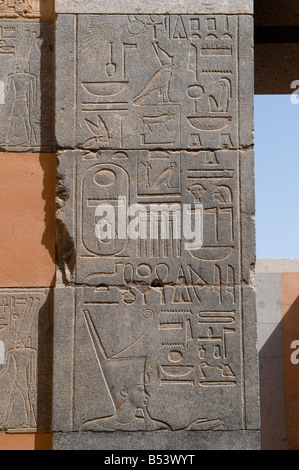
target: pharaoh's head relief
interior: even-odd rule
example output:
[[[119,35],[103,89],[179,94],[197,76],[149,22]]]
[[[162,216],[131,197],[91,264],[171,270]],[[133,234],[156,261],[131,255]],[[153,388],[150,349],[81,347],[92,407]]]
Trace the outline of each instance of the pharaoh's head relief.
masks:
[[[162,413],[162,419],[153,418],[151,414],[151,380],[152,376],[147,365],[148,356],[138,356],[130,351],[130,347],[135,348],[140,338],[135,338],[136,342],[129,346],[126,352],[121,352],[108,357],[97,328],[93,316],[87,308],[83,313],[92,344],[96,355],[99,362],[111,404],[111,415],[85,421],[82,425],[81,431],[153,431],[174,430]],[[156,366],[165,379],[161,378],[161,385],[180,385],[194,386],[193,381],[185,378],[194,370],[194,365],[188,366],[178,365],[184,355],[179,350],[181,346],[177,345],[176,350],[168,351],[169,365]],[[209,418],[198,416],[189,423],[183,427],[176,426],[175,430],[210,430],[223,428],[224,420],[220,418]],[[172,322],[167,323],[160,322],[160,328],[172,328],[179,327],[180,323]],[[154,319],[154,313],[148,310],[144,318],[151,323]],[[144,343],[143,350],[147,351]]]

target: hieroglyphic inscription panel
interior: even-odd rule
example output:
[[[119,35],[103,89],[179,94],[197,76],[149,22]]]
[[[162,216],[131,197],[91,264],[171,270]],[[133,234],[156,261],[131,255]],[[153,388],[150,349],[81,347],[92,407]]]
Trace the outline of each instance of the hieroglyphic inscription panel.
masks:
[[[73,248],[76,258],[74,269],[65,267],[68,282],[91,285],[105,284],[123,286],[128,282],[147,285],[156,281],[169,284],[180,284],[204,286],[217,283],[228,286],[240,283],[240,256],[239,157],[238,152],[229,150],[213,151],[145,151],[101,151],[97,153],[78,151],[60,152],[59,157],[58,175],[60,184],[67,189],[67,198],[63,202],[63,212],[57,216],[63,222],[75,243]],[[197,249],[187,247],[187,241],[184,237],[184,206],[194,208],[196,204],[201,204],[203,211],[202,218],[203,246]],[[116,240],[102,240],[96,234],[96,224],[106,224],[105,218],[96,216],[97,206],[111,205],[115,210],[115,226]],[[169,233],[162,234],[164,219],[161,215],[156,225],[157,233],[151,232],[150,210],[160,206],[162,211],[165,203],[173,210],[169,213]],[[129,224],[144,211],[144,217],[138,238],[130,237]],[[122,238],[117,234],[125,217],[126,235]],[[135,215],[128,210],[135,204],[137,208]],[[177,224],[179,224],[179,236],[175,239]],[[174,217],[178,211],[179,218]]]
[[[94,150],[103,149],[151,149],[155,148],[176,149],[239,149],[238,127],[239,123],[238,101],[239,33],[238,16],[228,15],[80,15],[74,21],[78,36],[76,52],[77,59],[74,70],[77,93],[73,108],[77,111],[74,117],[76,129],[74,140],[75,147]],[[58,137],[58,144],[62,147],[68,147],[68,136],[63,132],[67,127],[64,117],[64,105],[58,98]],[[68,80],[58,77],[62,88],[67,92]],[[74,129],[69,129],[71,136]],[[71,119],[68,124],[74,125]]]
[[[20,20],[0,19],[0,78],[1,82],[0,99],[1,122],[0,127],[0,145],[4,150],[26,152],[39,150],[50,151],[54,150],[54,96],[55,86],[53,78],[54,70],[54,23],[46,20]]]
[[[50,289],[19,289],[0,289],[0,380],[1,388],[0,411],[0,426],[1,432],[30,432],[37,431],[50,432],[51,414],[48,409],[51,403],[51,351],[52,345],[51,298]]]
[[[230,150],[189,152],[155,151],[103,151],[95,153],[80,151],[60,152],[58,174],[59,187],[63,185],[67,195],[58,214],[58,220],[74,238],[75,268],[72,275],[66,259],[63,269],[64,281],[83,288],[75,287],[72,311],[75,323],[73,350],[75,395],[74,412],[71,425],[73,430],[124,430],[185,429],[192,430],[237,429],[243,425],[243,369],[241,348],[242,318],[242,302],[240,282],[240,255],[239,156],[237,151]],[[203,204],[203,247],[196,250],[187,250],[183,240],[173,240],[170,227],[170,239],[152,239],[148,230],[146,239],[130,239],[106,241],[96,237],[96,223],[107,223],[107,218],[95,215],[98,205],[111,205],[116,211],[116,226],[123,206],[139,205],[149,209],[151,204],[175,204],[181,213],[181,230],[183,226],[183,205]],[[140,395],[142,412],[138,420],[130,423],[129,427],[121,426],[116,415],[122,387],[127,388],[136,379],[141,386]],[[87,383],[93,383],[89,399],[85,400]],[[58,302],[57,307],[60,316],[65,308],[65,302]],[[101,401],[96,396],[97,392],[102,395]],[[127,215],[128,225],[132,218]],[[145,219],[145,228],[150,220]]]
[[[253,219],[252,128],[251,21],[249,16],[202,14],[59,15],[56,37],[66,45],[68,59],[65,71],[57,76],[57,111],[56,134],[59,148],[57,178],[57,213],[58,259],[55,317],[54,432],[117,431],[225,431],[257,429],[257,395],[255,367],[254,294],[251,283],[251,271],[254,262]],[[201,206],[202,222],[200,227],[190,223],[197,235],[202,231],[202,245],[192,249],[183,236],[187,225],[184,215],[187,207],[191,218],[196,206]],[[152,208],[163,205],[174,208],[168,216],[168,236],[164,237],[165,219],[158,213],[153,236],[150,214]],[[58,41],[58,65],[62,64],[63,51]],[[115,236],[104,240],[99,234],[109,230]],[[247,341],[245,327],[253,340]],[[112,207],[114,219],[108,217]],[[106,210],[97,213],[99,205]],[[177,229],[181,236],[174,237]]]

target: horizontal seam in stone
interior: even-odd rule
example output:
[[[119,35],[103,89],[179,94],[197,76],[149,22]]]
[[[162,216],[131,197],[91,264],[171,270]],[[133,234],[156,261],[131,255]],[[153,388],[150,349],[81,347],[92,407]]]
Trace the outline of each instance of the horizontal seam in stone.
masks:
[[[120,151],[127,152],[137,152],[146,150],[150,152],[162,151],[177,152],[187,152],[191,153],[208,151],[215,152],[225,151],[230,152],[235,151],[233,152],[242,151],[248,149],[253,149],[255,144],[251,144],[245,144],[237,148],[214,148],[206,147],[190,149],[180,148],[168,148],[166,149],[161,147],[147,148],[146,149],[142,148],[137,149],[135,148],[123,148],[119,149],[115,148],[116,149],[107,148],[95,150],[91,149],[85,149],[78,147],[58,147],[56,150],[57,153],[64,152],[72,151],[81,152],[87,152],[94,153],[107,151],[112,152],[116,152]]]

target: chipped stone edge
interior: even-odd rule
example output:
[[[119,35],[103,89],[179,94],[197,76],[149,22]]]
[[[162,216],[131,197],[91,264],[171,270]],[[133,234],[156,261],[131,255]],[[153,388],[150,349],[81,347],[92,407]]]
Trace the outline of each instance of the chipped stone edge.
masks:
[[[253,0],[220,0],[212,0],[208,1],[200,0],[196,2],[193,0],[151,0],[150,2],[142,0],[109,0],[109,2],[106,0],[70,0],[66,2],[65,0],[56,0],[56,13],[91,14],[146,14],[150,13],[161,14],[236,14],[253,14]]]

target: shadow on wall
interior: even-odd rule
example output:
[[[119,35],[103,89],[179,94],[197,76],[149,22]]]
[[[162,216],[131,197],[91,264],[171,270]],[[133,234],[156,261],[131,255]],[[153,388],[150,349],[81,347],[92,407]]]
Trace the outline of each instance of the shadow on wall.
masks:
[[[282,292],[283,314],[284,349],[285,387],[286,411],[287,441],[289,450],[299,450],[299,346],[298,348],[299,340],[299,273],[292,274],[290,273],[282,273]],[[298,341],[296,348],[291,348],[293,341]]]
[[[52,287],[49,291],[46,301],[39,312],[38,321],[38,352],[37,375],[37,414],[36,421],[37,427],[37,432],[46,433],[51,432],[52,426],[52,401],[53,379],[53,353],[54,301],[54,290]]]
[[[56,154],[49,155],[45,154],[41,154],[39,158],[40,164],[43,170],[43,188],[42,197],[45,202],[44,209],[44,217],[45,227],[41,242],[41,243],[49,252],[53,264],[55,264],[55,240],[56,236],[55,229],[55,202],[56,168]],[[51,285],[55,286],[55,273]]]
[[[260,394],[261,433],[261,450],[287,450],[286,419],[284,381],[283,335],[282,330],[282,321],[276,327],[262,348],[259,353]],[[271,328],[263,324],[263,329]],[[259,330],[262,325],[258,325]]]
[[[34,445],[34,450],[52,450],[52,432],[53,378],[53,353],[54,331],[54,289],[50,287],[47,299],[39,312],[38,321],[38,353],[37,376],[37,403],[36,407],[37,417],[37,426]],[[41,148],[48,152],[55,152],[57,148],[55,136],[55,21],[40,20],[40,36],[44,39],[44,47],[41,54],[41,122],[47,124],[41,127]],[[56,247],[55,243],[56,235],[55,213],[56,175],[56,153],[40,154],[40,164],[44,172],[43,189],[42,196],[45,202],[44,211],[45,230],[41,242],[48,251],[54,264],[56,256]],[[49,15],[49,2],[41,2],[40,7],[41,17]],[[55,273],[51,285],[55,286]]]
[[[37,376],[37,390],[36,421],[37,425],[34,446],[35,450],[50,450],[52,446],[52,437],[51,432],[52,428],[53,380],[53,346],[54,324],[54,289],[50,287],[47,299],[39,312],[38,321],[38,353]],[[46,124],[41,127],[41,150],[47,152],[55,152],[57,148],[55,134],[55,21],[40,20],[40,37],[44,38],[41,56],[41,122]],[[55,219],[56,164],[56,153],[40,154],[40,164],[44,173],[44,187],[42,196],[45,202],[44,210],[45,214],[45,229],[41,242],[49,252],[52,260],[55,265],[55,240],[56,236]],[[41,16],[49,16],[49,6],[44,1],[40,6]],[[55,274],[51,284],[55,286]]]
[[[40,119],[41,125],[40,129],[41,147],[42,151],[49,152],[55,152],[57,147],[55,136],[55,21],[40,20],[41,53],[40,66],[41,74],[40,78],[41,94],[41,114]],[[56,154],[45,153],[40,155],[39,161],[44,173],[42,196],[45,202],[44,210],[45,212],[45,230],[41,242],[48,251],[54,264],[55,264],[55,240],[56,236],[55,229],[55,198],[56,176]],[[47,6],[42,2],[40,6],[41,10],[41,16],[49,14],[49,5]],[[55,274],[50,285],[55,286]]]
[[[40,1],[39,4],[40,16],[43,17],[49,17],[54,15],[54,1],[50,0],[44,1],[46,2]]]
[[[49,152],[54,152],[57,148],[55,136],[55,22],[52,20],[40,20],[40,49],[41,53],[40,58],[40,75],[41,97],[40,133],[42,151]]]
[[[52,450],[52,435],[50,434],[36,434],[35,437],[34,446],[34,450]]]
[[[0,449],[9,451],[24,450],[52,450],[52,434],[34,434],[22,433],[20,434],[5,434],[0,435]]]
[[[279,310],[280,320],[276,323],[265,323],[270,319],[264,316],[263,323],[258,323],[258,333],[259,343],[264,345],[260,348],[259,356],[260,368],[260,394],[261,416],[261,445],[263,450],[299,450],[299,364],[291,363],[291,354],[299,362],[299,348],[291,349],[292,341],[299,341],[299,273],[283,273],[281,274],[268,274],[268,276],[277,276],[278,281],[276,286],[273,277],[264,277],[264,282],[268,284],[267,288],[261,284],[260,279],[258,289],[268,303],[268,315],[275,310],[275,303]],[[260,312],[264,307],[261,294],[257,308],[260,316],[265,314]],[[272,299],[269,286],[273,282]],[[281,297],[279,292],[276,299],[276,291],[281,287]]]

